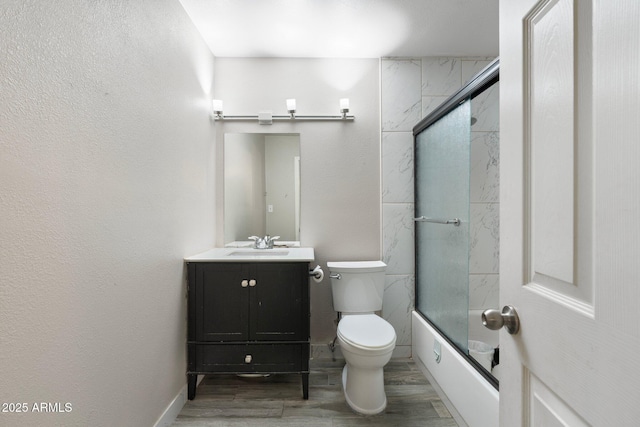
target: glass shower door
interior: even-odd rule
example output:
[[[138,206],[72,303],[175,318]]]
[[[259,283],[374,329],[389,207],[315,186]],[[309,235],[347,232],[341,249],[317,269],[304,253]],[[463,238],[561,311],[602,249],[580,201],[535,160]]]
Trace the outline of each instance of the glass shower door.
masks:
[[[470,124],[471,120],[470,103],[469,98],[452,111],[415,136],[415,176],[416,290],[416,309],[466,354],[468,349],[469,269],[469,234]]]

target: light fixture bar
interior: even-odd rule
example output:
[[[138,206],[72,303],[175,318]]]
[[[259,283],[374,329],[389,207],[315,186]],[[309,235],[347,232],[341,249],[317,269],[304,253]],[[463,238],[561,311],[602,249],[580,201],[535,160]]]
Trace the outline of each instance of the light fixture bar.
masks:
[[[340,110],[341,115],[296,115],[296,99],[290,98],[286,100],[286,105],[289,116],[279,115],[273,116],[271,112],[261,112],[257,115],[223,115],[223,101],[216,99],[212,100],[212,118],[215,120],[231,120],[239,121],[256,120],[261,124],[271,124],[273,120],[280,121],[291,121],[295,120],[306,121],[352,121],[356,118],[352,115],[348,115],[349,109],[349,98],[340,99]]]
[[[274,115],[271,120],[278,121],[353,121],[356,117],[352,115],[308,115],[310,116],[296,115],[293,118],[289,115]],[[241,121],[258,120],[259,116],[257,115],[226,115],[222,116],[215,116],[214,120],[233,121]]]

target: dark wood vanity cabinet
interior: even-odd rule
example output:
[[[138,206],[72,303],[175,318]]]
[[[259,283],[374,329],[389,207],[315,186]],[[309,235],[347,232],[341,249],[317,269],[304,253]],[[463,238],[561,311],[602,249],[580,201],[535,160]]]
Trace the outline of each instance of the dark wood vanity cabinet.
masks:
[[[300,373],[302,377],[303,397],[308,399],[309,349],[309,264],[305,262],[188,262],[188,399],[194,399],[197,374],[236,373]]]

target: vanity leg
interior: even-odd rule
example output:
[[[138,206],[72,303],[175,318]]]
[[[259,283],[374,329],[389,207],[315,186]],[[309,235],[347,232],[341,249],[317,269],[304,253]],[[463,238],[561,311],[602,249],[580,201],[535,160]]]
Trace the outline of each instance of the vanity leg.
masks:
[[[304,400],[308,400],[309,396],[309,373],[302,373],[301,375],[302,379],[303,397]]]
[[[188,399],[192,401],[195,397],[197,380],[197,374],[189,374],[187,375],[188,379]]]

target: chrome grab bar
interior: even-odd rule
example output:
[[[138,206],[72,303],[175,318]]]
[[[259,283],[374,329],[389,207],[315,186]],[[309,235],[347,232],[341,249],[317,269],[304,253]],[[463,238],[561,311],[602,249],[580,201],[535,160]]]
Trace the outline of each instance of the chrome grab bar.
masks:
[[[441,224],[452,224],[455,226],[460,226],[461,222],[462,221],[458,218],[450,219],[442,219],[428,218],[424,216],[422,216],[414,218],[414,221],[419,222],[425,222]]]

